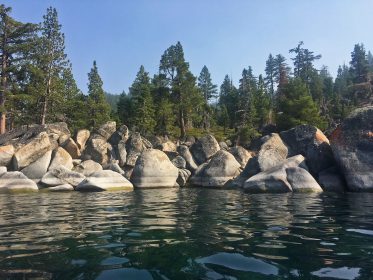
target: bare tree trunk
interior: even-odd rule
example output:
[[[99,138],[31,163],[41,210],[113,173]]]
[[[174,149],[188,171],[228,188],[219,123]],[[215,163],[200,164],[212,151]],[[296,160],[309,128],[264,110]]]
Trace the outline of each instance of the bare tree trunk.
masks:
[[[180,107],[179,111],[179,115],[180,131],[180,138],[182,138],[183,139],[186,135],[185,123],[183,110]]]
[[[48,98],[50,95],[51,80],[49,77],[47,84],[46,94],[43,99],[43,105],[41,113],[40,124],[43,125],[45,124],[47,112],[48,106]]]
[[[3,38],[2,53],[3,51],[1,70],[2,68],[1,77],[1,81],[0,102],[1,113],[0,118],[0,134],[4,134],[6,131],[6,117],[5,104],[6,100],[7,82],[7,72],[6,74],[7,68],[7,61],[8,57],[6,49],[6,44],[7,38],[6,33],[4,30]]]

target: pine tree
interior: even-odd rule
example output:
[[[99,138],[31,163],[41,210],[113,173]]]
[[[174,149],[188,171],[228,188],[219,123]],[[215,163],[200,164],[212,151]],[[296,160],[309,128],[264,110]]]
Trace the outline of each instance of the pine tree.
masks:
[[[0,4],[0,56],[1,60],[0,79],[0,134],[6,133],[6,125],[7,111],[14,110],[15,104],[18,98],[14,96],[14,91],[12,93],[12,88],[14,89],[14,85],[18,82],[18,78],[24,74],[25,68],[29,62],[27,58],[28,54],[34,46],[37,27],[36,25],[28,23],[22,23],[14,19],[10,16],[11,8]],[[14,115],[8,124],[8,127],[12,127],[11,123],[14,121]],[[14,103],[7,107],[7,100],[8,100]]]
[[[208,131],[210,127],[210,123],[211,121],[210,119],[211,109],[209,105],[209,101],[213,98],[217,98],[217,85],[213,84],[212,81],[210,73],[207,67],[205,66],[204,66],[201,71],[200,75],[198,78],[198,85],[203,95],[204,100],[203,117],[203,126],[206,131]]]
[[[355,44],[353,52],[351,53],[350,70],[354,83],[363,83],[367,81],[367,76],[369,69],[369,64],[367,58],[365,49],[363,44]]]
[[[311,51],[301,47],[304,45],[303,41],[302,41],[298,43],[297,47],[294,48],[289,50],[289,53],[294,53],[295,57],[292,58],[294,65],[294,77],[299,78],[303,81],[309,85],[310,81],[310,78],[313,74],[314,69],[313,62],[321,58],[321,55],[316,55]]]
[[[266,74],[265,80],[267,85],[268,86],[270,95],[272,100],[275,98],[275,86],[276,80],[275,76],[276,62],[275,58],[270,54],[266,62],[265,72]]]
[[[289,81],[283,89],[283,94],[279,101],[279,114],[277,118],[277,125],[280,130],[285,130],[301,124],[307,124],[314,125],[322,129],[326,128],[325,127],[325,121],[320,117],[318,109],[312,98],[309,93],[307,86],[300,78],[296,78]]]
[[[38,46],[37,65],[40,71],[39,76],[41,84],[39,84],[39,94],[38,105],[40,108],[40,124],[45,124],[49,108],[48,104],[51,100],[59,98],[60,93],[56,88],[64,70],[68,65],[68,61],[65,52],[64,35],[61,31],[61,26],[58,21],[58,16],[55,8],[49,7],[46,14],[43,17],[44,21],[41,25],[41,32],[40,45]]]
[[[146,135],[153,132],[156,124],[155,117],[155,111],[153,103],[153,99],[151,93],[151,85],[149,76],[147,72],[145,71],[144,66],[141,66],[131,87],[129,93],[132,100],[133,112],[133,116],[132,116],[135,127],[139,132]]]
[[[98,72],[98,69],[95,61],[94,60],[92,70],[88,74],[88,92],[87,105],[90,118],[90,124],[92,127],[96,127],[104,123],[110,119],[110,105],[106,102],[105,94],[103,88],[103,83],[101,78]]]
[[[257,125],[260,128],[267,124],[272,121],[271,120],[270,112],[271,110],[271,97],[269,93],[267,91],[264,80],[262,76],[263,75],[259,75],[258,80],[258,84],[254,99],[255,99],[255,102],[257,114]]]
[[[154,75],[152,82],[152,92],[155,108],[157,108],[156,113],[155,111],[156,129],[157,133],[161,135],[169,135],[173,127],[174,119],[174,107],[173,103],[171,99],[171,94],[165,74]]]
[[[229,118],[228,116],[229,122],[229,127],[231,128],[235,127],[236,122],[237,118],[238,104],[239,97],[237,88],[234,86],[232,80],[228,77],[230,76],[226,75],[223,82],[220,87],[219,103],[220,107],[224,106],[228,113]]]
[[[189,64],[185,61],[183,48],[179,41],[177,44],[170,47],[165,51],[161,58],[159,70],[161,74],[165,75],[168,82],[169,88],[170,86],[174,107],[177,111],[179,128],[180,128],[180,134],[181,138],[184,138],[186,134],[186,124],[188,119],[198,116],[194,114],[196,110],[202,103],[196,84],[196,79],[190,71],[189,68]]]

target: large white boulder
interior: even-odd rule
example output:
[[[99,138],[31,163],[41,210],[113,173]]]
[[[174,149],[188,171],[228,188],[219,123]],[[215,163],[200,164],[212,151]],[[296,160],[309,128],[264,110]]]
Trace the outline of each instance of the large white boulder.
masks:
[[[172,163],[164,152],[156,149],[150,149],[143,152],[138,158],[131,176],[131,180],[135,187],[142,188],[167,187],[173,187],[175,186],[179,171]]]
[[[34,191],[38,191],[38,188],[35,182],[30,179],[29,179],[22,173],[18,171],[13,171],[15,172],[7,172],[0,176],[0,192],[21,192]]]

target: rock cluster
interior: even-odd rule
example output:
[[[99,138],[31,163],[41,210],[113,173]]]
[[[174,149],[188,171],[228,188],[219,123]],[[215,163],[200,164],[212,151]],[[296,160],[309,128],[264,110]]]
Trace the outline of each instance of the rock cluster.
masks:
[[[279,133],[271,133],[255,141],[252,152],[240,146],[233,147],[229,141],[219,143],[211,134],[200,138],[188,137],[183,141],[173,142],[166,137],[153,137],[149,141],[137,132],[132,132],[124,125],[117,127],[115,122],[107,122],[94,131],[80,130],[71,135],[66,123],[58,123],[23,127],[0,136],[0,192],[36,191],[40,190],[57,191],[88,191],[131,190],[135,187],[142,188],[177,187],[193,186],[223,188],[239,187],[250,193],[316,192],[327,191],[340,192],[347,191],[373,191],[373,107],[368,107],[356,111],[341,124],[333,133],[330,140],[317,128],[309,125],[301,125]]]

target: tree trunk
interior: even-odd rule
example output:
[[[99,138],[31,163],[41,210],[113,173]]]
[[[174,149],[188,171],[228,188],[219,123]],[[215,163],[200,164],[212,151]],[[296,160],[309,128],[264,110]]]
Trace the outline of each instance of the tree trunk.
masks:
[[[47,112],[48,106],[48,98],[50,94],[51,79],[49,77],[47,84],[46,94],[43,99],[43,105],[41,113],[40,124],[43,125],[45,124]]]
[[[6,44],[7,38],[5,30],[4,31],[3,36],[2,41],[3,39],[2,52],[3,52],[1,64],[1,70],[2,68],[1,77],[1,81],[0,102],[1,113],[0,117],[0,134],[4,134],[6,131],[6,117],[5,104],[6,100],[7,82],[7,63],[8,57],[6,49]]]
[[[183,110],[181,109],[179,109],[179,115],[180,131],[180,138],[183,139],[186,135],[185,123]]]

